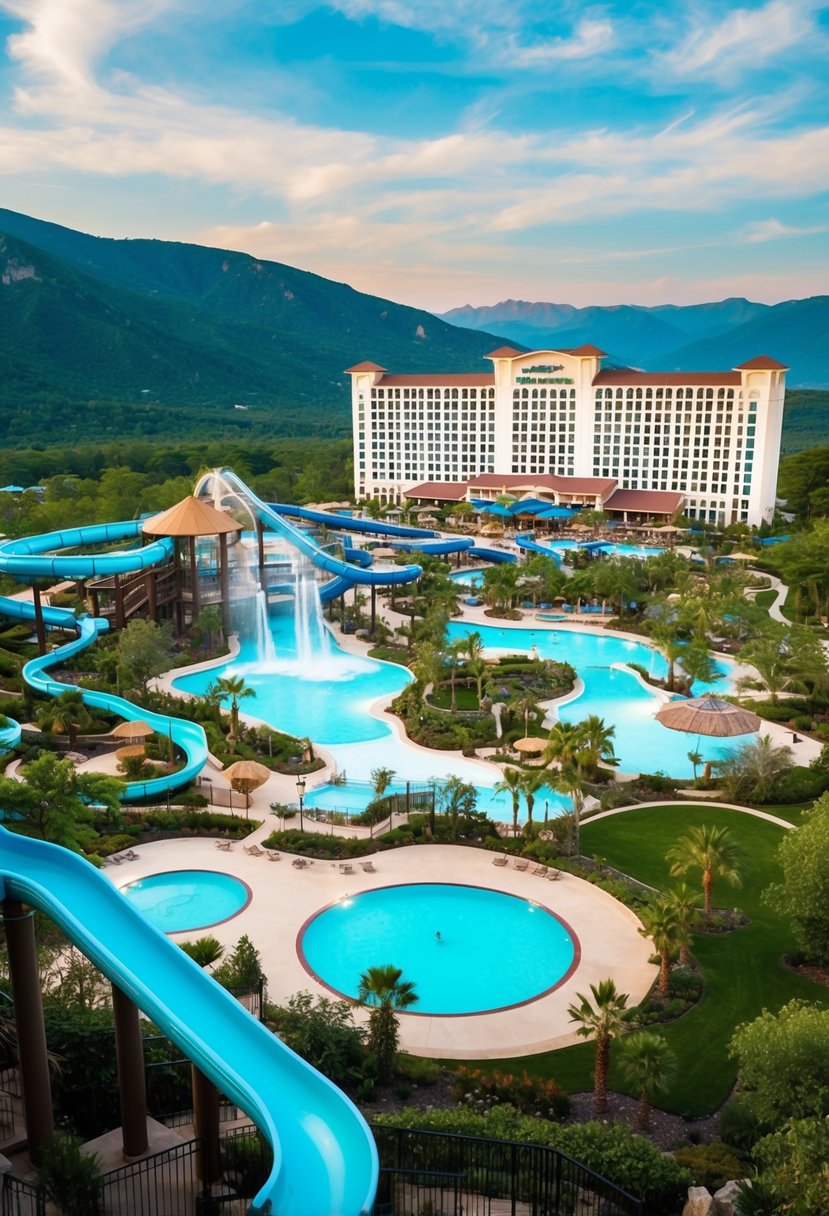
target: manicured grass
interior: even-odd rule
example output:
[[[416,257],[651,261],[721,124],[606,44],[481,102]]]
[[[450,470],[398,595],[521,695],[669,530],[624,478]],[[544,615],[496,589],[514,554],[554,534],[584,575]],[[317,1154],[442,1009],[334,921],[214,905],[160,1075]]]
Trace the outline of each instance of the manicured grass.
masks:
[[[754,602],[761,608],[767,611],[768,609],[775,600],[777,596],[777,589],[768,589],[759,592],[756,596]]]
[[[742,888],[734,889],[721,881],[714,886],[714,907],[739,907],[750,919],[749,925],[728,934],[696,934],[692,948],[705,976],[705,989],[701,1002],[680,1019],[655,1028],[667,1039],[678,1058],[678,1069],[670,1091],[659,1098],[659,1105],[672,1112],[692,1116],[709,1115],[727,1099],[735,1080],[735,1067],[727,1052],[734,1028],[768,1008],[774,1011],[794,997],[829,1005],[828,991],[784,969],[780,957],[795,947],[787,922],[770,910],[761,899],[762,892],[781,875],[774,855],[786,829],[739,812],[698,805],[668,805],[660,807],[635,809],[582,827],[582,849],[586,855],[600,855],[615,867],[648,884],[665,890],[672,884],[664,854],[692,826],[704,824],[729,828],[747,853]],[[481,1066],[553,1077],[570,1092],[591,1088],[594,1051],[592,1041],[575,1047],[518,1060],[488,1061]],[[621,1090],[626,1088],[618,1069],[611,1064],[611,1086]],[[697,879],[689,872],[689,884]]]
[[[456,687],[456,706],[457,710],[474,711],[479,710],[479,705],[476,687],[466,687],[458,683]],[[451,705],[451,691],[447,682],[433,690],[427,699],[427,703],[433,705],[438,708],[448,710]]]
[[[813,803],[809,801],[803,803],[780,805],[764,805],[758,809],[785,820],[796,826],[800,825],[802,821],[804,811],[810,809]]]

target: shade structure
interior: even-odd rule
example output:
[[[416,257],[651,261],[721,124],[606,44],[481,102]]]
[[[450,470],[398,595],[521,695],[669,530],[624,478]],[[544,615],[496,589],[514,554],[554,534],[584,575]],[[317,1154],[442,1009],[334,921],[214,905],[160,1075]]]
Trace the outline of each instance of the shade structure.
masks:
[[[228,778],[231,788],[244,795],[246,812],[249,806],[250,793],[257,789],[266,783],[271,774],[270,770],[263,765],[251,760],[242,760],[234,763],[224,770],[224,775]]]
[[[527,736],[517,740],[513,744],[514,750],[528,754],[539,754],[543,752],[547,746],[548,740],[532,736]]]
[[[121,722],[115,727],[111,733],[115,738],[133,741],[146,739],[154,733],[153,729],[145,720],[138,720]]]
[[[136,743],[123,746],[117,749],[115,754],[119,761],[136,757],[143,757],[145,753],[144,745],[140,743]]]
[[[758,559],[758,555],[737,551],[723,556],[725,560],[744,561],[753,561]]]
[[[242,531],[242,525],[226,512],[218,510],[211,505],[190,495],[169,509],[142,522],[142,532],[149,536],[174,537],[191,537],[227,534]]]
[[[698,698],[672,702],[662,707],[655,716],[661,724],[671,729],[694,734],[716,737],[728,737],[756,732],[761,727],[761,720],[759,716],[741,707],[709,695]]]

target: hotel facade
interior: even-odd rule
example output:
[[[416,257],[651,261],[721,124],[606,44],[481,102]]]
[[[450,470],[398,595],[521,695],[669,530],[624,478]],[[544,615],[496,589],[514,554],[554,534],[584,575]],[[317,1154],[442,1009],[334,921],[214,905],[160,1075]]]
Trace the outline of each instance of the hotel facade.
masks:
[[[424,484],[472,483],[483,474],[492,485],[503,474],[514,487],[518,477],[529,488],[552,476],[562,485],[569,478],[613,485],[617,491],[673,493],[680,509],[688,518],[727,525],[736,521],[756,525],[773,518],[785,392],[785,366],[764,355],[726,372],[644,372],[601,368],[604,352],[590,345],[573,349],[520,352],[505,346],[488,355],[494,366],[489,373],[397,375],[369,361],[351,367],[355,489],[357,500],[376,497],[387,503],[400,503]],[[651,495],[640,494],[643,505]]]

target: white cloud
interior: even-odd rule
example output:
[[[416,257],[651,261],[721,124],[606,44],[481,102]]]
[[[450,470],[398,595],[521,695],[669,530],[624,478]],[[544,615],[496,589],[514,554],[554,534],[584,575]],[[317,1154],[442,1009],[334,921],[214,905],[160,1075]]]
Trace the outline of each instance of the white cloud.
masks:
[[[829,230],[826,226],[811,226],[801,227],[785,224],[774,218],[763,221],[759,221],[749,225],[744,238],[747,244],[762,243],[773,240],[790,237],[799,237],[823,233]]]
[[[726,84],[787,54],[796,46],[808,40],[821,39],[811,13],[815,5],[808,0],[772,0],[761,8],[739,8],[727,13],[718,24],[713,18],[723,9],[695,11],[694,22],[670,50],[656,56],[658,64],[673,78],[693,77],[714,79]]]

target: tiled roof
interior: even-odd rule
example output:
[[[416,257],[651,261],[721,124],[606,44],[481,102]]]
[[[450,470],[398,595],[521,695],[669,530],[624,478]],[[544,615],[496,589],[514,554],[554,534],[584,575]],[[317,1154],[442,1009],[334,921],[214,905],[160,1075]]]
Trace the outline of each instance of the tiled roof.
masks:
[[[466,482],[431,482],[423,483],[406,491],[407,498],[443,499],[457,501],[464,498],[470,488],[503,491],[516,494],[524,492],[544,490],[564,494],[607,494],[617,485],[616,480],[611,478],[577,477],[568,477],[551,474],[485,473],[470,477]]]
[[[523,353],[509,346],[502,346],[491,352],[484,357],[492,359],[505,358],[522,357]]]
[[[606,357],[606,353],[594,345],[589,344],[585,344],[576,348],[555,348],[556,352],[573,356]]]
[[[790,370],[787,366],[766,355],[761,355],[750,360],[738,366],[737,370]]]
[[[593,386],[629,386],[633,387],[650,386],[725,386],[740,385],[742,381],[739,371],[703,372],[643,372],[632,369],[609,369],[598,372],[593,379]]]
[[[143,521],[141,529],[146,536],[189,537],[242,532],[242,525],[226,512],[217,510],[210,503],[189,496],[164,512]]]
[[[494,374],[490,372],[478,373],[416,374],[385,374],[376,383],[375,387],[489,387],[494,385]]]
[[[345,370],[345,374],[349,374],[361,372],[384,372],[386,369],[377,364],[370,361],[364,361]]]
[[[467,487],[467,482],[450,483],[444,482],[427,482],[410,488],[404,492],[407,499],[423,499],[453,501],[461,501],[466,497]]]
[[[615,490],[604,504],[605,511],[622,510],[661,514],[674,514],[683,502],[683,496],[680,492],[668,491],[638,490],[621,488]]]

